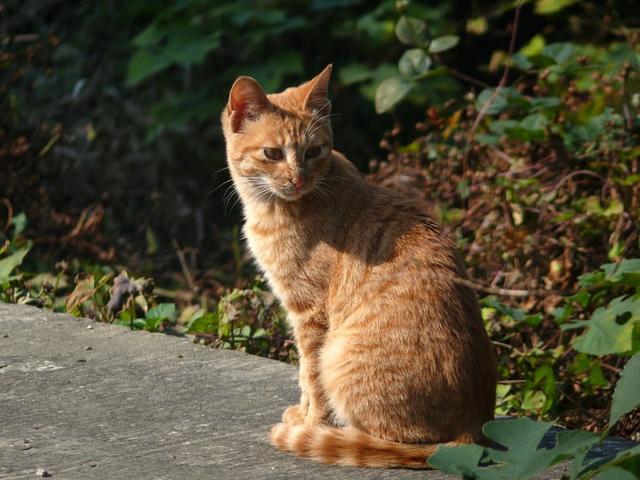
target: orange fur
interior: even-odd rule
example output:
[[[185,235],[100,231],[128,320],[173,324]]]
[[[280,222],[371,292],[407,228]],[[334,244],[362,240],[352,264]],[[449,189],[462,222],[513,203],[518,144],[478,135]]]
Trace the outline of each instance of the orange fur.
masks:
[[[328,463],[381,467],[404,466],[422,468],[438,443],[482,441],[481,425],[492,418],[495,404],[496,364],[491,344],[484,329],[474,292],[454,280],[465,273],[452,242],[444,236],[421,202],[402,194],[367,183],[348,160],[333,149],[327,94],[330,66],[306,84],[266,96],[255,80],[242,76],[232,87],[229,103],[222,115],[230,171],[244,208],[246,239],[257,263],[288,313],[300,354],[300,404],[289,407],[271,433],[271,442],[280,449]],[[280,150],[282,157],[274,161],[264,149]]]

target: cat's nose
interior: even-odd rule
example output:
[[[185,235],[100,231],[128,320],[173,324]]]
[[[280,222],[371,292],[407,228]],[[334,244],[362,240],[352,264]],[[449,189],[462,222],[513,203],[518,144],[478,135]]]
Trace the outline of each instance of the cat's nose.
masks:
[[[299,175],[292,178],[291,182],[292,182],[296,189],[300,190],[304,185],[305,183],[305,181],[303,177]]]

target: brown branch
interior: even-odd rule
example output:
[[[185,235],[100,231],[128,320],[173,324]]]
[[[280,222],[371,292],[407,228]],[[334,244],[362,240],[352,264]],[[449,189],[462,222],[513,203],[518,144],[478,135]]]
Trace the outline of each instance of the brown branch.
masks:
[[[194,292],[196,291],[196,287],[193,278],[186,262],[183,250],[180,247],[175,238],[172,241],[174,247],[184,276],[188,286],[191,291]]]
[[[596,173],[588,170],[578,170],[569,174],[564,177],[559,181],[555,185],[552,190],[555,191],[566,182],[576,176],[581,175],[586,175],[591,176],[597,178],[606,184],[608,180]]]
[[[13,217],[13,208],[11,202],[6,198],[0,198],[0,203],[2,203],[5,207],[7,211],[7,219],[5,225],[1,231],[3,232],[7,232],[10,227],[12,223]]]
[[[472,138],[481,120],[486,116],[486,112],[493,103],[501,89],[505,86],[508,79],[509,71],[510,73],[511,60],[515,46],[515,42],[517,34],[521,8],[521,1],[519,0],[517,3],[515,10],[513,26],[511,34],[510,43],[506,62],[502,77],[498,85],[489,99],[484,103],[469,132],[468,139],[468,143]]]

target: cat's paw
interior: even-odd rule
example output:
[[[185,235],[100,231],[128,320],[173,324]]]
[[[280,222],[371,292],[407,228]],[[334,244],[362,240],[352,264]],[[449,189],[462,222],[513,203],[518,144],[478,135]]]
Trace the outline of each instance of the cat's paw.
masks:
[[[282,422],[289,425],[300,425],[305,422],[306,412],[306,408],[303,408],[303,406],[298,404],[287,407],[282,417]]]

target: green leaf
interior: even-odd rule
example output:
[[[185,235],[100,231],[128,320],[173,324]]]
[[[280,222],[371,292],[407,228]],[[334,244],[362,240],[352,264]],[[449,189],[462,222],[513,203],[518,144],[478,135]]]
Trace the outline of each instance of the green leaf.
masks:
[[[127,83],[130,85],[135,85],[152,75],[161,71],[168,67],[171,63],[171,60],[163,54],[156,54],[147,49],[141,49],[134,54],[129,63],[128,70]]]
[[[395,28],[395,32],[398,39],[404,44],[420,46],[424,45],[426,40],[426,23],[423,21],[415,18],[403,16],[398,21]]]
[[[527,44],[520,49],[519,53],[527,57],[533,56],[541,53],[546,43],[544,37],[538,34],[531,38],[531,39]]]
[[[166,318],[158,317],[154,317],[152,318],[145,318],[144,323],[145,321],[144,328],[146,330],[152,332],[156,332],[165,319]]]
[[[146,325],[146,323],[145,319],[135,318],[132,323],[133,329],[138,329],[142,330],[145,329]]]
[[[541,391],[533,391],[529,390],[525,393],[521,407],[522,409],[530,411],[534,411],[541,410],[545,404],[547,398],[545,394]]]
[[[467,19],[466,26],[466,31],[473,34],[477,35],[481,35],[485,33],[488,29],[488,23],[486,17],[479,17],[475,18]]]
[[[27,217],[24,212],[20,212],[12,218],[11,223],[14,228],[12,235],[14,239],[21,234],[26,228],[27,224]]]
[[[508,306],[501,302],[495,296],[488,296],[480,300],[481,305],[484,307],[492,308],[502,315],[510,317],[519,323],[525,323],[535,327],[541,323],[542,319],[542,314],[528,314],[525,310]]]
[[[376,112],[381,113],[388,112],[401,100],[409,93],[413,86],[412,83],[403,77],[398,76],[394,76],[383,81],[378,87],[376,91],[375,104]]]
[[[561,326],[564,331],[576,328],[587,327],[585,332],[575,339],[574,348],[581,352],[599,356],[611,354],[621,354],[631,352],[633,347],[634,328],[640,323],[640,301],[629,298],[618,297],[611,301],[607,307],[600,307],[594,311],[589,320],[569,323]]]
[[[20,265],[23,261],[30,249],[30,246],[26,246],[16,251],[10,255],[0,260],[0,283],[6,282],[12,279],[11,275],[14,269]]]
[[[429,69],[431,65],[431,58],[425,53],[423,49],[418,48],[416,49],[410,49],[404,52],[399,61],[398,66],[401,73],[409,77],[418,77],[426,73]]]
[[[189,322],[187,326],[187,333],[193,334],[204,333],[213,333],[217,332],[219,324],[219,314],[216,312],[212,313],[207,313],[203,315],[195,315]]]
[[[246,325],[242,327],[239,334],[242,336],[247,338],[251,336],[251,327],[248,325]]]
[[[577,2],[579,0],[537,0],[535,4],[535,13],[541,15],[547,15],[555,13]]]
[[[428,464],[437,469],[449,473],[474,478],[475,473],[478,471],[478,465],[484,454],[484,448],[478,445],[471,444],[452,447],[440,445],[435,453],[428,459]]]
[[[620,467],[614,467],[610,468],[606,468],[595,477],[595,480],[637,480],[638,478],[636,475]]]
[[[135,37],[134,38],[132,43],[138,47],[147,47],[156,44],[166,35],[166,31],[162,30],[154,23],[152,23]]]
[[[182,26],[174,28],[168,38],[167,43],[162,52],[174,63],[185,65],[198,64],[202,62],[209,51],[218,47],[220,42],[217,34],[204,34],[190,26]]]
[[[490,449],[489,458],[499,464],[497,468],[501,471],[501,478],[518,479],[528,479],[541,472],[546,468],[571,456],[578,452],[586,450],[598,441],[598,435],[590,432],[578,431],[562,431],[556,435],[556,445],[552,448],[538,448],[544,436],[551,427],[550,423],[538,422],[525,418],[511,420],[498,420],[487,423],[483,429],[487,436],[508,448],[506,451]]]
[[[442,471],[477,479],[498,480],[522,480],[529,479],[543,472],[545,468],[577,455],[582,455],[598,442],[599,436],[594,433],[582,431],[561,431],[556,436],[555,446],[548,448],[539,448],[543,438],[552,426],[550,423],[538,422],[525,418],[497,420],[486,423],[483,430],[490,439],[505,447],[504,451],[491,448],[480,449],[476,446],[439,447],[435,454],[428,460],[430,464]]]
[[[571,469],[571,479],[582,478],[593,478],[592,475],[599,475],[608,470],[619,468],[626,471],[630,471],[636,474],[636,479],[640,473],[640,445],[636,445],[622,450],[617,449],[613,454],[605,457],[600,456],[596,456],[584,462],[584,454],[581,458],[577,457]],[[602,478],[598,476],[594,478]]]
[[[533,111],[541,109],[549,108],[553,108],[561,105],[561,100],[556,97],[535,97],[530,100],[530,111]]]
[[[148,310],[146,314],[146,319],[153,319],[157,318],[170,320],[171,321],[175,321],[177,316],[176,313],[176,307],[174,303],[162,303]]]
[[[443,52],[452,48],[456,46],[459,41],[459,37],[451,35],[444,36],[438,37],[432,40],[429,46],[429,53],[438,53]]]
[[[556,43],[550,44],[543,48],[541,53],[543,56],[552,58],[557,64],[562,64],[566,62],[573,57],[574,52],[574,48],[573,44],[566,42]]]
[[[364,65],[357,63],[352,63],[339,70],[338,77],[341,84],[346,86],[362,82],[371,79],[373,75],[373,71]]]
[[[492,101],[491,102],[485,111],[486,115],[493,115],[503,112],[509,105],[511,99],[520,98],[521,94],[515,90],[510,88],[501,88],[494,96],[495,88],[486,88],[478,96],[476,100],[476,109],[479,111],[484,108],[488,101]]]
[[[264,328],[259,328],[253,333],[252,338],[255,339],[263,338],[266,336],[266,332]]]
[[[618,283],[633,286],[640,286],[640,258],[634,258],[632,259],[624,259],[619,263],[610,263],[602,265],[601,268],[605,274],[605,280],[609,282]]]
[[[640,352],[631,358],[626,364],[617,383],[612,399],[612,405],[610,415],[609,426],[611,427],[624,415],[640,405]]]

